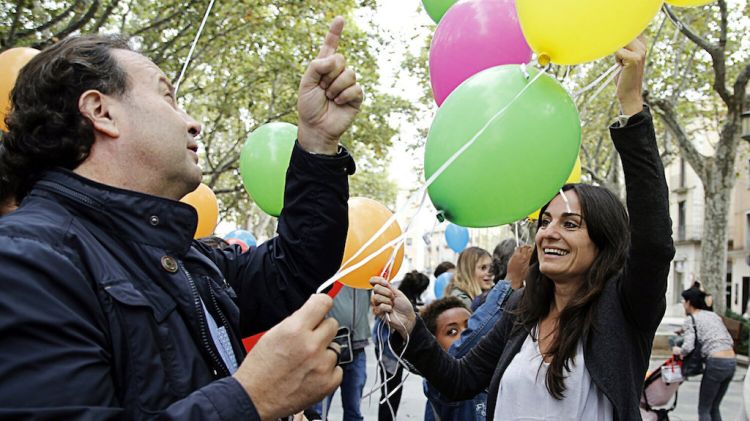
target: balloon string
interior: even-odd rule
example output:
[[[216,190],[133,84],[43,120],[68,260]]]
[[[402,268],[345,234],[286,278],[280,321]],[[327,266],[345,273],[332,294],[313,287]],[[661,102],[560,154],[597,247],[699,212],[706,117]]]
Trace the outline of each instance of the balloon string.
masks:
[[[512,225],[514,225],[515,233],[515,241],[517,247],[519,244],[518,224],[518,223],[517,222]]]
[[[586,104],[584,104],[584,109],[579,113],[581,116],[585,115],[584,111],[588,108],[587,106],[592,103],[594,99],[598,97],[598,96],[621,72],[622,68],[620,67],[608,77],[606,81],[600,85],[596,91],[588,98]],[[581,119],[581,124],[583,127],[583,119]]]
[[[593,81],[583,88],[579,90],[572,96],[576,99],[586,92],[594,88],[613,72],[621,65],[616,63],[600,75]]]
[[[175,97],[177,97],[177,93],[179,89],[182,80],[184,76],[192,57],[194,50],[201,35],[206,22],[214,3],[214,0],[211,0],[207,8],[197,33],[193,41],[187,57],[184,63],[179,76],[175,84],[174,90],[175,92]]]
[[[565,203],[566,208],[566,212],[570,214],[573,213],[570,206],[570,203],[565,193],[561,188],[559,192],[559,193]]]
[[[476,134],[443,163],[431,177],[427,179],[422,187],[411,195],[398,211],[391,216],[376,233],[372,235],[368,241],[364,244],[346,261],[341,265],[344,267],[357,257],[396,221],[396,219],[417,196],[422,195],[422,200],[425,200],[427,189],[448,167],[470,147],[474,144],[479,137],[487,130],[492,123],[507,112],[507,110],[545,73],[539,70],[536,75],[501,109],[490,118]],[[368,262],[380,254],[385,247],[395,242],[391,241],[384,247],[366,257],[356,265],[347,268],[338,272],[331,278],[321,285],[318,292],[323,290],[332,284],[337,280]],[[405,237],[406,231],[401,235]],[[408,227],[410,228],[411,222]]]

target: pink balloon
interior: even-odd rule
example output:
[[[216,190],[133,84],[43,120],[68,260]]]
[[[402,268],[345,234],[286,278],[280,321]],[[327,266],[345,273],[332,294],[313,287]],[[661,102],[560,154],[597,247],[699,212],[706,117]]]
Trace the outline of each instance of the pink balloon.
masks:
[[[441,20],[435,32],[429,54],[430,75],[433,94],[438,105],[460,84],[471,76],[485,69],[499,65],[528,63],[531,58],[531,50],[523,35],[515,8],[514,0],[471,0],[457,3],[448,10]]]

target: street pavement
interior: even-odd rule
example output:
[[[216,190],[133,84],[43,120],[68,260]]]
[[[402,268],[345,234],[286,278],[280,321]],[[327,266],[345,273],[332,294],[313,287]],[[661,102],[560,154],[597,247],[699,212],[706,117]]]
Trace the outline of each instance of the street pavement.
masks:
[[[426,399],[422,391],[422,378],[412,374],[405,381],[403,394],[397,417],[398,420],[423,420]],[[700,377],[692,378],[681,385],[678,391],[678,403],[676,409],[669,414],[671,421],[698,421],[697,409],[700,381]],[[739,365],[721,406],[722,419],[730,421],[735,420],[741,406],[742,387],[745,374],[748,369]],[[377,420],[378,407],[377,403],[381,393],[377,390],[370,398],[366,398],[362,401],[361,410],[365,420]],[[367,381],[364,392],[366,394],[371,391],[376,379],[376,361],[372,344],[367,349]],[[337,390],[332,403],[328,419],[332,421],[342,420],[343,412],[339,394]],[[658,366],[665,360],[662,358],[651,359],[651,369]]]

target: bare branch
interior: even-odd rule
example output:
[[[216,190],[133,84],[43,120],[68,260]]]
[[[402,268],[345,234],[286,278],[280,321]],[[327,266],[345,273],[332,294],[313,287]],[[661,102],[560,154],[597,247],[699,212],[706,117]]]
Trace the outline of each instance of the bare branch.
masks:
[[[721,33],[724,37],[723,42],[720,35],[720,45],[713,44],[706,39],[698,35],[687,25],[676,16],[669,5],[665,4],[662,6],[664,11],[683,34],[705,51],[711,56],[714,73],[714,81],[713,88],[726,104],[729,106],[733,103],[733,99],[726,88],[726,68],[725,51],[727,24],[726,13],[726,4],[721,0],[720,5],[721,9],[723,4],[721,24]]]
[[[706,157],[700,153],[690,141],[678,120],[672,104],[668,101],[657,98],[651,98],[649,102],[652,106],[654,110],[660,117],[676,140],[682,154],[702,180],[703,179],[706,165]]]
[[[11,46],[15,44],[16,32],[19,26],[20,22],[21,11],[25,8],[25,0],[18,0],[16,3],[16,9],[11,27],[7,37],[3,42],[3,46]]]
[[[104,11],[92,28],[92,32],[98,32],[101,27],[109,18],[113,11],[117,6],[120,0],[113,0],[109,5]]]
[[[713,56],[713,52],[717,50],[719,47],[711,43],[711,42],[695,33],[689,26],[678,18],[668,4],[664,4],[662,9],[679,30],[692,41],[708,53]]]
[[[179,6],[179,8],[172,13],[164,17],[155,20],[150,24],[133,32],[132,35],[137,36],[147,31],[158,28],[171,20],[177,16],[184,13],[184,11],[188,9],[197,2],[195,0],[191,0],[188,4]]]
[[[70,34],[78,30],[91,20],[94,16],[99,6],[99,0],[94,0],[89,8],[85,14],[81,18],[76,21],[71,22],[68,26],[57,33],[51,37],[51,40],[62,39],[66,37]]]

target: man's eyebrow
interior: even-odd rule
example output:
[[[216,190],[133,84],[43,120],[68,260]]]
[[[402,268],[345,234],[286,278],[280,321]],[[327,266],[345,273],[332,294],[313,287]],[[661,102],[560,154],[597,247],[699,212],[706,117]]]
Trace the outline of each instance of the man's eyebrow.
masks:
[[[175,92],[175,90],[173,86],[169,80],[163,75],[160,75],[159,80],[159,82],[164,84],[169,89],[171,94],[174,96]]]

